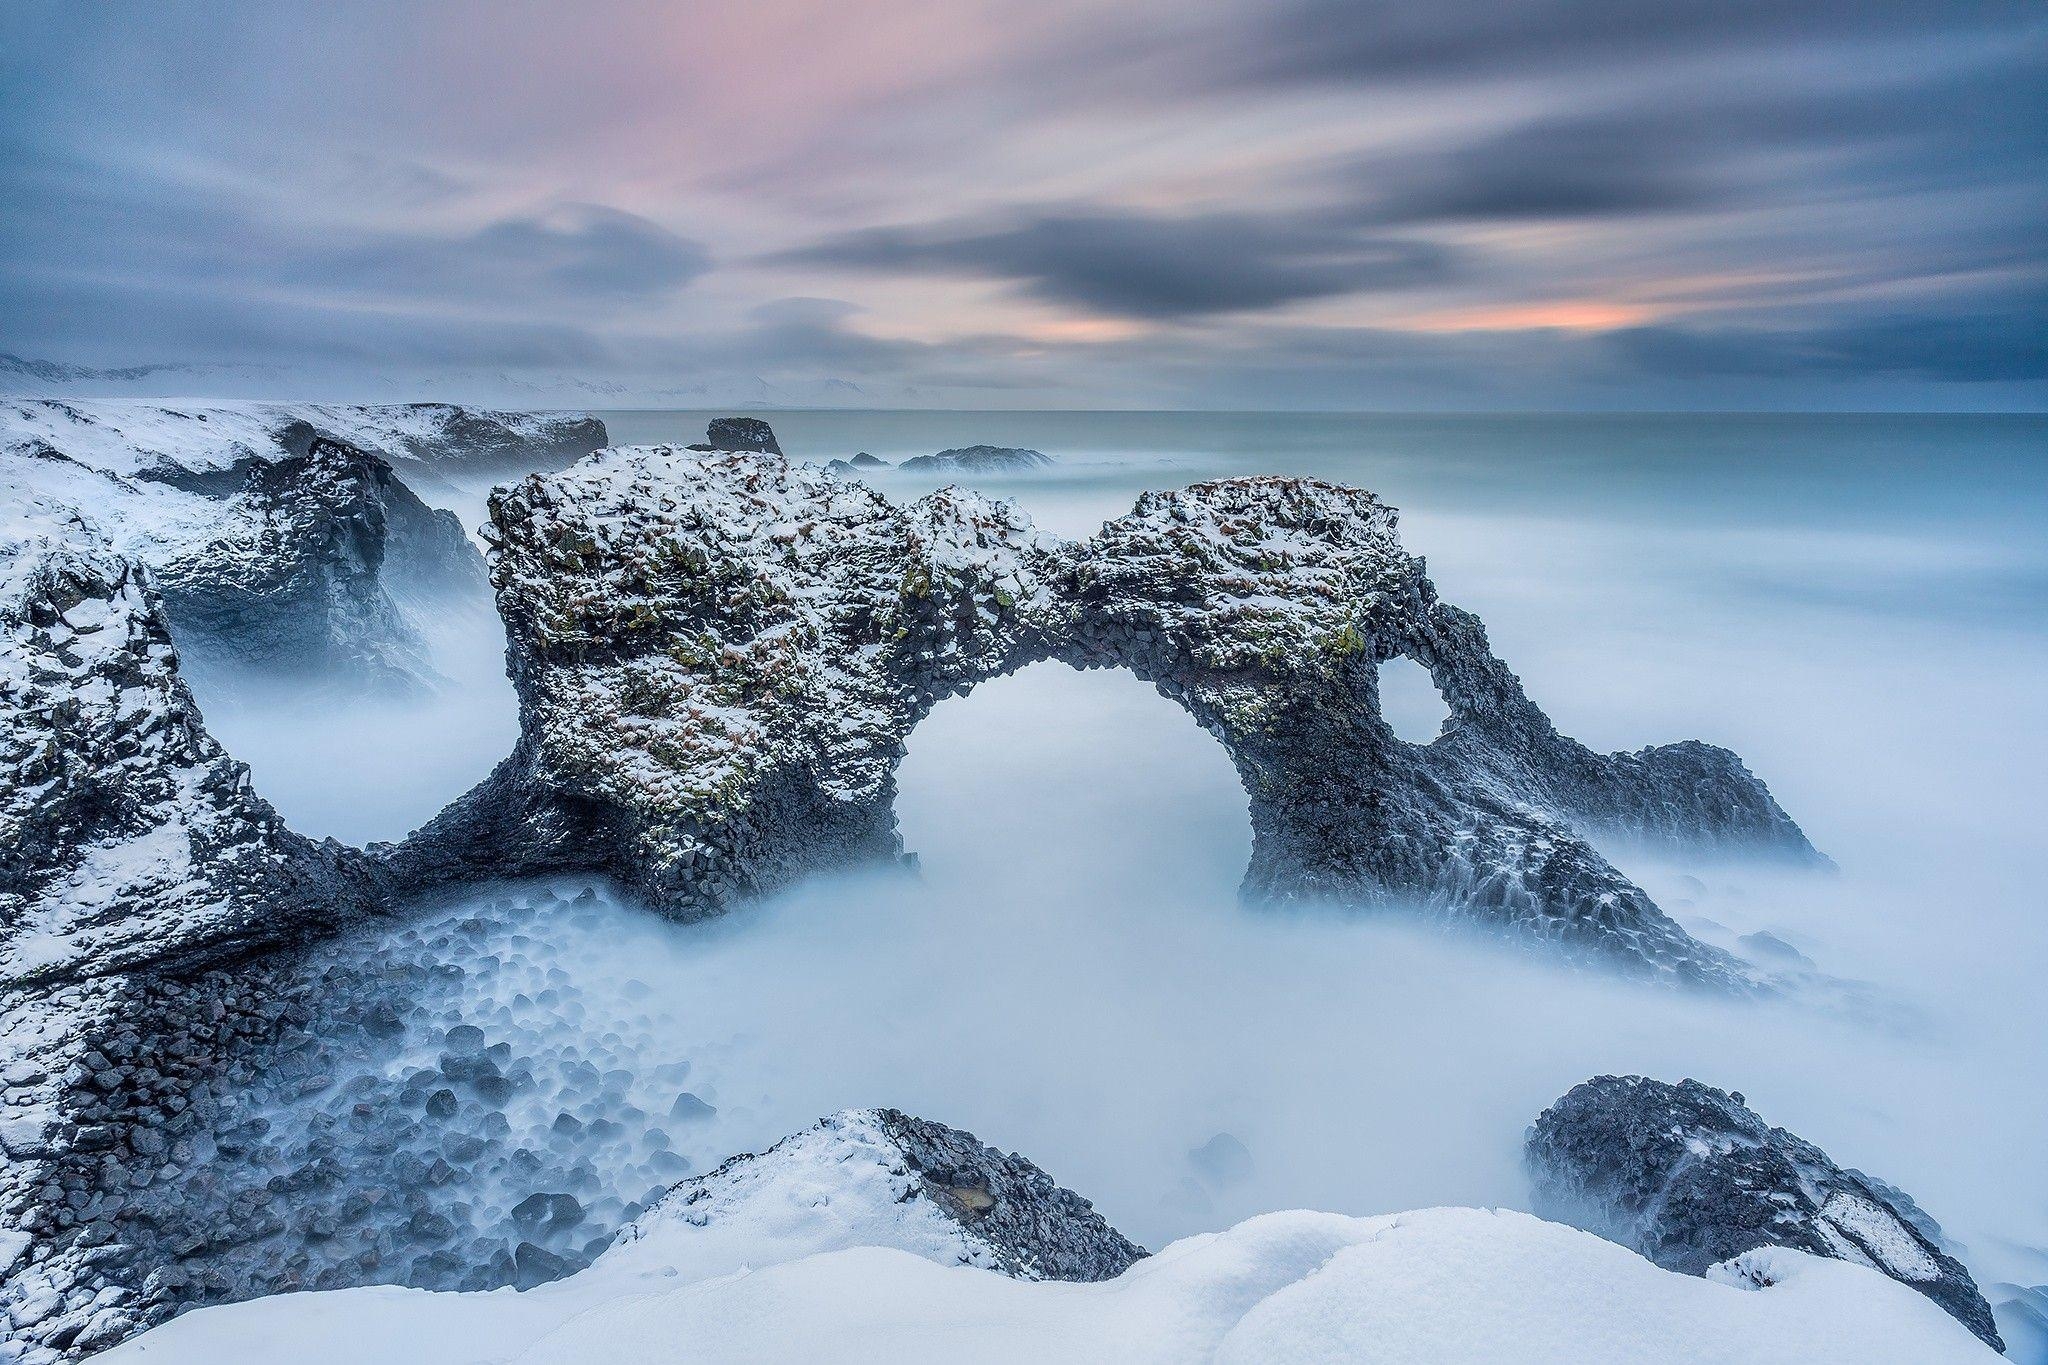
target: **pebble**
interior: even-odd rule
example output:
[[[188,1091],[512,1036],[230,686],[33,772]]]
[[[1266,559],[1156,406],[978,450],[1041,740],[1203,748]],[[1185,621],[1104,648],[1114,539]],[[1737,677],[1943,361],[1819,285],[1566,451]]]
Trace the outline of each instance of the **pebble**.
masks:
[[[199,1306],[289,1290],[389,1283],[432,1289],[528,1287],[572,1273],[603,1249],[617,1230],[694,1167],[655,1116],[691,1127],[690,1151],[718,1159],[716,1107],[677,1085],[690,1074],[690,1061],[665,1054],[645,1005],[613,1015],[651,992],[644,982],[587,997],[578,986],[566,916],[613,914],[593,891],[566,902],[545,889],[452,908],[433,924],[368,931],[298,961],[157,986],[159,1005],[136,1016],[174,1021],[163,1038],[124,1025],[73,1064],[64,1079],[78,1096],[71,1156],[42,1189],[37,1228],[93,1253],[93,1292],[119,1291],[137,1323]],[[15,1061],[0,1078],[22,1085],[47,1079],[34,1061]]]

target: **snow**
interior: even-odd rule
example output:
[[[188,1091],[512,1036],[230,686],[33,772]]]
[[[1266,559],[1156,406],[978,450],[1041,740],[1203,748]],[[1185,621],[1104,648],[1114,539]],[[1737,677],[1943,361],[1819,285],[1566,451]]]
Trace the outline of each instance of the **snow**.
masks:
[[[1941,1278],[1941,1269],[1896,1218],[1873,1202],[1844,1192],[1832,1195],[1821,1208],[1822,1225],[1831,1224],[1849,1234],[1885,1267],[1902,1279],[1917,1281],[1933,1281]]]
[[[1301,1211],[1271,1214],[1176,1243],[1115,1279],[1093,1285],[1022,1281],[930,1256],[929,1227],[890,1224],[861,1173],[843,1183],[831,1167],[805,1166],[778,1189],[752,1192],[745,1213],[702,1226],[650,1212],[643,1231],[570,1279],[530,1290],[460,1294],[377,1288],[282,1296],[191,1313],[99,1357],[105,1363],[351,1365],[366,1360],[624,1365],[657,1361],[1192,1362],[1429,1362],[1433,1365],[1773,1365],[1973,1362],[1998,1358],[1926,1299],[1868,1269],[1782,1250],[1753,1254],[1740,1268],[1701,1279],[1673,1274],[1597,1237],[1516,1213],[1454,1207],[1367,1218]],[[855,1230],[873,1237],[873,1245],[842,1245]]]
[[[118,553],[160,570],[179,562],[186,574],[218,576],[222,557],[260,557],[266,524],[262,513],[234,497],[234,466],[252,460],[273,461],[286,455],[278,434],[301,421],[386,459],[412,477],[432,460],[458,459],[467,447],[458,428],[501,428],[504,438],[544,445],[559,437],[565,418],[554,414],[491,412],[439,404],[365,406],[261,403],[160,404],[114,400],[87,402],[0,398],[0,541],[19,540],[28,529],[50,530],[52,521],[80,508]],[[166,470],[221,477],[223,485],[211,496],[143,475]]]
[[[225,470],[250,457],[273,459],[280,454],[274,434],[294,421],[304,421],[347,442],[382,453],[396,465],[420,460],[419,450],[443,441],[450,419],[466,414],[508,427],[515,434],[541,439],[558,419],[550,414],[488,411],[445,404],[346,405],[245,402],[165,403],[113,400],[0,399],[0,450],[42,440],[86,467],[124,477],[164,463],[193,471]]]

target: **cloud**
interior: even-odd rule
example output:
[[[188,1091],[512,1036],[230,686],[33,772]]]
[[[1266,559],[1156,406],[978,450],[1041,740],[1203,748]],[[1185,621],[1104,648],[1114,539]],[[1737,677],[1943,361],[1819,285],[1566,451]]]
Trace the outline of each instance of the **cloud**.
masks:
[[[1293,217],[1230,213],[1163,215],[1116,209],[1083,207],[1025,212],[1002,222],[945,222],[919,227],[881,227],[844,234],[778,258],[786,263],[896,272],[932,271],[1014,282],[1029,297],[1101,313],[1145,319],[1173,319],[1265,309],[1307,299],[1408,288],[1445,279],[1453,272],[1453,253],[1429,242],[1369,235],[1305,214]]]
[[[1766,393],[1773,404],[2037,403],[2048,197],[2048,53],[2031,10],[1991,0],[1711,0],[1688,6],[1621,0],[1445,0],[1426,7],[1380,0],[1145,0],[1019,15],[966,3],[935,29],[919,7],[882,0],[845,25],[838,59],[788,38],[814,29],[813,0],[674,14],[635,0],[594,0],[574,17],[533,10],[480,27],[462,14],[398,6],[371,28],[249,4],[194,22],[112,0],[86,16],[31,2],[0,14],[0,199],[27,210],[0,216],[0,350],[103,365],[219,360],[582,369],[595,384],[630,374],[859,381],[869,392],[1008,390],[1085,404],[1694,405]],[[550,80],[513,91],[500,77],[544,57]]]
[[[1394,0],[1296,0],[1247,12],[1237,28],[1213,34],[1198,47],[1204,64],[1242,84],[1287,85],[1400,81],[1429,82],[1590,72],[1609,76],[1618,64],[1693,61],[1710,54],[1759,49],[1814,51],[1827,45],[1868,46],[1890,39],[2006,31],[2019,27],[2018,8],[1992,0],[1872,0],[1847,6],[1836,0],[1710,0],[1689,4],[1646,4],[1639,0],[1526,0],[1505,6],[1494,0],[1447,0],[1422,6]]]
[[[293,272],[302,280],[360,291],[379,291],[423,297],[632,300],[669,294],[695,280],[712,267],[707,249],[639,216],[598,205],[569,203],[532,215],[504,217],[471,231],[450,235],[386,232],[361,245],[310,250]]]
[[[1669,129],[1630,117],[1537,121],[1439,153],[1357,166],[1351,173],[1366,216],[1388,224],[1626,216],[1702,207],[1721,197],[1722,188],[1711,165],[1681,154]]]

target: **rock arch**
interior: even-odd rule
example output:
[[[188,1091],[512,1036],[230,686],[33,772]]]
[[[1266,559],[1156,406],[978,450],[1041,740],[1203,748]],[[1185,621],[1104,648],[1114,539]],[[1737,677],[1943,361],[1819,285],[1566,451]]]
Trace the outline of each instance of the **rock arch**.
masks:
[[[1694,742],[1602,756],[1559,734],[1488,646],[1478,618],[1440,601],[1421,561],[1399,544],[1396,512],[1369,493],[1302,478],[1238,478],[1148,494],[1089,541],[1065,542],[1038,533],[1015,505],[950,488],[898,507],[864,485],[772,454],[649,447],[610,451],[559,474],[535,475],[492,497],[493,570],[523,722],[518,748],[485,783],[383,859],[402,885],[570,867],[613,874],[677,917],[697,918],[821,867],[897,856],[894,768],[909,732],[939,700],[1039,660],[1129,669],[1185,708],[1224,745],[1246,786],[1254,841],[1243,889],[1252,898],[1416,902],[1684,981],[1743,984],[1743,968],[1691,938],[1586,843],[1573,826],[1818,858],[1796,826],[1730,752]],[[1402,654],[1428,667],[1453,714],[1444,736],[1427,747],[1402,742],[1378,714],[1375,666]]]

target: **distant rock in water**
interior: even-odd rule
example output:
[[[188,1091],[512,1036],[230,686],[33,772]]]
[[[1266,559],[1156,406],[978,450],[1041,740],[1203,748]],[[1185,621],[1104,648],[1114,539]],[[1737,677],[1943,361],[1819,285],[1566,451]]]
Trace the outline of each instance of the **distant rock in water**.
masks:
[[[899,468],[908,471],[928,472],[953,471],[973,473],[995,473],[1016,472],[1053,465],[1055,461],[1040,451],[1026,448],[1004,448],[986,444],[945,450],[932,455],[912,457],[903,461]]]
[[[711,1241],[767,1224],[804,1238],[806,1253],[850,1246],[888,1246],[941,1262],[991,1269],[1020,1279],[1090,1282],[1112,1279],[1148,1254],[1098,1215],[1088,1200],[1060,1186],[1033,1162],[986,1146],[971,1134],[889,1108],[838,1113],[760,1153],[736,1156],[704,1176],[684,1181],[620,1235],[613,1251],[638,1241],[686,1236]],[[798,1206],[808,1210],[801,1220],[789,1215]]]
[[[709,423],[707,439],[710,449],[732,451],[750,451],[777,454],[783,453],[769,424],[762,419],[743,417],[725,417],[714,419]]]
[[[1995,1349],[2003,1348],[1989,1307],[1970,1274],[1929,1235],[1932,1222],[1909,1198],[1901,1209],[1894,1188],[1837,1166],[1822,1150],[1783,1129],[1771,1127],[1745,1105],[1743,1097],[1689,1079],[1673,1085],[1638,1076],[1599,1076],[1574,1088],[1543,1113],[1529,1132],[1526,1152],[1539,1216],[1576,1225],[1620,1242],[1665,1268],[1696,1275],[1760,1247],[1779,1246],[1871,1267],[1929,1297]]]
[[[879,469],[886,469],[891,467],[888,463],[866,452],[861,452],[848,459],[834,459],[826,463],[826,470],[842,477],[857,477],[866,472]]]

